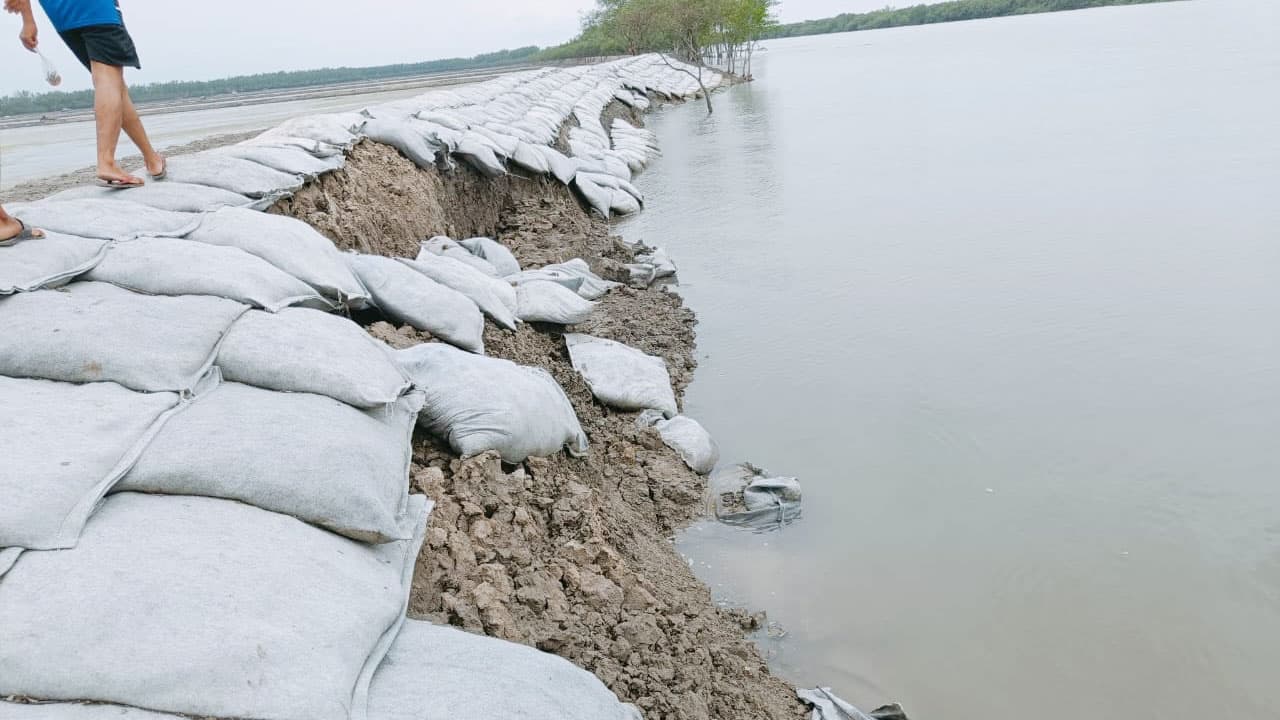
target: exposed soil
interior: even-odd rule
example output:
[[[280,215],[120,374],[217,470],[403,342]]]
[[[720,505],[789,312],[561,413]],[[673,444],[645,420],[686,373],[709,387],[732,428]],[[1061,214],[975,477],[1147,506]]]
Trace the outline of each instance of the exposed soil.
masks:
[[[585,459],[558,456],[506,467],[494,454],[460,461],[445,444],[421,431],[415,439],[413,485],[438,502],[418,565],[410,607],[410,615],[533,646],[562,656],[595,673],[624,700],[639,705],[648,720],[772,720],[807,716],[792,687],[774,676],[746,635],[759,621],[743,612],[721,610],[672,545],[672,533],[705,512],[704,484],[652,430],[638,430],[634,414],[612,411],[595,402],[581,377],[571,367],[560,327],[528,324],[513,333],[488,325],[484,342],[491,355],[547,369],[567,391],[593,447]],[[489,235],[508,245],[527,268],[582,256],[603,276],[622,280],[633,250],[611,235],[606,221],[590,216],[569,190],[552,181],[514,176],[491,181],[465,166],[451,172],[418,169],[389,147],[364,142],[353,150],[347,168],[324,178],[273,209],[309,222],[344,248],[388,255],[416,256],[419,240],[438,233],[458,237]],[[694,317],[677,296],[662,291],[619,288],[602,300],[590,322],[574,329],[623,342],[667,359],[678,394],[689,384],[694,368]],[[369,332],[398,348],[430,340],[430,336],[407,327],[399,328],[375,319]]]

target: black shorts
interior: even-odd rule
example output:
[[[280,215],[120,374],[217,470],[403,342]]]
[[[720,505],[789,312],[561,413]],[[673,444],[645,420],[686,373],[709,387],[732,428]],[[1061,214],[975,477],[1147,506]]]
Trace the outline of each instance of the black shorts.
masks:
[[[74,29],[59,33],[78,60],[89,70],[91,60],[111,66],[141,68],[140,63],[133,40],[124,25],[95,25]]]

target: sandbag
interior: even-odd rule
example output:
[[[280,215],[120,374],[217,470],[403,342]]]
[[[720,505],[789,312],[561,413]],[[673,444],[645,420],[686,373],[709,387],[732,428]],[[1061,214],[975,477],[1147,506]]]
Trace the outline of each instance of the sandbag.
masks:
[[[410,325],[450,344],[478,354],[484,354],[483,334],[484,317],[476,303],[466,296],[391,258],[372,255],[348,254],[347,262],[372,296],[374,304],[391,320]]]
[[[515,331],[518,321],[515,314],[516,301],[515,290],[510,284],[489,276],[466,264],[449,257],[434,255],[428,252],[419,256],[419,260],[397,259],[409,267],[435,281],[461,293],[477,304],[482,311],[501,327]]]
[[[175,156],[167,159],[167,181],[196,184],[219,188],[252,198],[264,198],[293,192],[304,185],[305,179],[301,174],[285,173],[252,161],[239,158],[215,150],[186,155]]]
[[[523,141],[519,141],[511,157],[513,163],[530,172],[543,175],[550,174],[552,170],[549,160],[537,147]]]
[[[587,321],[596,304],[582,298],[575,292],[555,282],[529,282],[516,285],[518,304],[517,314],[521,321],[551,323],[563,325],[574,325]]]
[[[900,705],[894,704],[881,707],[868,714],[863,712],[834,693],[831,688],[817,688],[813,689],[797,689],[797,697],[814,708],[810,720],[907,720],[907,716]]]
[[[109,488],[128,471],[145,445],[182,402],[177,393],[135,393],[113,383],[76,384],[0,377],[0,454],[3,464],[0,480],[0,546],[42,550],[64,549],[74,546],[89,515]]]
[[[373,408],[393,403],[409,390],[410,382],[393,360],[388,348],[371,337],[358,325],[344,318],[309,309],[289,308],[274,314],[251,310],[232,326],[217,356],[217,364],[226,380],[282,392],[300,392],[324,395],[359,408]]]
[[[499,177],[506,174],[506,169],[493,150],[482,136],[472,131],[466,131],[461,135],[454,152],[482,173],[489,177]]]
[[[517,287],[526,283],[545,282],[554,282],[576,293],[579,292],[585,281],[583,277],[572,275],[566,272],[558,270],[551,270],[543,269],[525,271],[515,274],[506,276],[504,280]]]
[[[192,495],[237,500],[262,509],[285,514],[362,542],[379,543],[405,539],[400,522],[407,500],[412,433],[424,398],[413,392],[390,406],[363,411],[319,394],[273,392],[235,383],[224,383],[199,397],[162,429],[114,490],[174,495]]]
[[[604,280],[591,271],[586,261],[578,258],[562,263],[545,266],[543,270],[555,272],[562,272],[584,279],[578,291],[583,298],[590,300],[597,300],[601,298],[611,290],[620,286],[620,283]]]
[[[42,228],[48,232],[109,240],[127,240],[142,236],[183,237],[200,225],[202,215],[161,210],[124,199],[76,199],[61,201],[47,201],[9,206],[8,212],[23,219],[29,226]]]
[[[398,361],[426,396],[419,422],[424,428],[445,439],[460,456],[469,457],[495,449],[508,463],[519,463],[531,456],[550,456],[565,448],[576,457],[588,451],[588,440],[564,391],[544,369],[520,366],[506,360],[471,355],[442,344],[424,344],[396,352]]]
[[[284,138],[305,138],[326,145],[349,149],[359,138],[361,130],[367,120],[359,113],[344,113],[322,114],[306,116],[291,119],[255,138],[250,144],[267,144],[277,142]]]
[[[649,355],[629,346],[609,340],[581,334],[565,334],[573,368],[581,373],[597,399],[609,406],[624,410],[658,409],[668,418],[679,413],[665,361],[661,358]]]
[[[318,157],[305,149],[296,145],[233,145],[215,150],[229,156],[251,161],[280,172],[295,175],[301,175],[309,180],[345,167],[346,158],[342,153],[334,154],[327,157]]]
[[[407,621],[375,675],[370,689],[369,720],[492,720],[503,719],[538,720],[642,720],[638,708],[621,702],[598,678],[561,658],[532,648],[419,621]]]
[[[475,237],[458,241],[459,245],[473,255],[489,263],[495,270],[498,276],[502,277],[521,272],[520,264],[511,251],[507,248],[493,239],[485,237]]]
[[[774,477],[766,470],[747,463],[720,469],[708,479],[708,491],[717,519],[727,524],[754,527],[772,527],[795,521],[801,514],[802,491],[798,479],[791,477]]]
[[[12,567],[16,562],[19,556],[25,552],[23,548],[12,547],[8,548],[0,549],[0,578],[2,578]]]
[[[141,238],[114,244],[100,263],[84,276],[85,280],[108,283],[140,293],[169,296],[197,295],[221,297],[272,312],[295,305],[326,309],[334,307],[311,287],[260,258],[236,248],[169,238]]]
[[[715,441],[700,423],[685,416],[678,416],[666,421],[658,410],[645,410],[636,421],[639,426],[655,428],[666,445],[676,451],[689,468],[701,475],[707,475],[714,469],[720,458],[720,450]]]
[[[93,705],[69,703],[25,704],[0,701],[0,720],[183,720],[182,717],[115,705]]]
[[[642,208],[640,202],[631,195],[620,189],[609,191],[610,199],[610,208],[613,213],[620,215],[630,215],[640,212]]]
[[[579,168],[580,164],[578,160],[568,157],[553,147],[542,145],[533,146],[545,157],[551,174],[563,184],[568,185],[572,182]]]
[[[364,125],[364,133],[372,140],[395,148],[422,169],[435,166],[436,154],[434,149],[427,141],[425,135],[414,127],[410,122],[387,119],[371,119]]]
[[[82,274],[97,265],[106,252],[108,243],[104,240],[77,237],[47,231],[45,237],[36,242],[23,242],[0,250],[0,296],[59,286]]]
[[[198,716],[253,718],[264,720],[347,720],[366,717],[368,683],[403,622],[415,562],[430,505],[421,495],[411,499],[404,533],[413,540],[367,546],[287,517],[228,500],[121,493],[108,498],[87,525],[75,550],[23,553],[0,584],[0,696],[108,702]]]
[[[660,248],[655,248],[651,252],[638,254],[635,259],[641,263],[652,265],[654,268],[654,274],[655,278],[661,278],[670,277],[676,275],[678,270],[675,264],[664,249]]]
[[[593,181],[586,178],[584,172],[578,172],[574,177],[573,185],[579,192],[590,208],[594,210],[606,220],[610,218],[613,211],[613,190],[599,185]]]
[[[482,257],[476,255],[450,238],[443,236],[436,236],[420,243],[420,250],[417,260],[422,261],[425,254],[429,253],[433,255],[447,257],[471,267],[490,277],[498,277],[499,273],[495,266]]]
[[[224,334],[248,307],[222,298],[190,296],[176,298],[144,296],[102,283],[75,283],[62,290],[44,290],[0,298],[0,337],[14,340],[0,343],[0,375],[45,379],[77,383],[111,381],[141,392],[190,391],[207,372]]]
[[[288,217],[240,209],[229,208],[207,215],[199,226],[189,235],[188,239],[209,244],[236,247],[262,259],[313,287],[326,297],[354,308],[361,308],[368,299],[367,293],[346,265],[341,254],[330,240],[304,222]]]
[[[215,211],[224,207],[243,207],[258,210],[267,208],[278,198],[254,199],[219,188],[167,180],[163,182],[154,182],[122,192],[118,189],[90,186],[73,187],[49,197],[48,201],[59,201],[81,199],[123,200],[167,211],[193,213]]]

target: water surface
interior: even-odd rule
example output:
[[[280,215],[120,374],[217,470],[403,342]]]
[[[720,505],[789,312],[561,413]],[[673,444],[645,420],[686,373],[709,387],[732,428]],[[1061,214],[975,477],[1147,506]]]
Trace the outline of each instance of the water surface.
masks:
[[[768,645],[776,670],[802,683],[831,685],[861,705],[897,698],[923,719],[1280,717],[1280,285],[1280,4],[1267,0],[1202,0],[778,41],[758,57],[756,83],[718,95],[715,116],[692,103],[650,117],[666,155],[639,179],[650,209],[622,227],[627,238],[667,247],[681,267],[682,292],[699,315],[700,366],[686,408],[717,436],[727,461],[748,460],[803,480],[807,504],[801,524],[761,536],[707,523],[687,532],[680,544],[722,598],[769,613],[790,635]]]

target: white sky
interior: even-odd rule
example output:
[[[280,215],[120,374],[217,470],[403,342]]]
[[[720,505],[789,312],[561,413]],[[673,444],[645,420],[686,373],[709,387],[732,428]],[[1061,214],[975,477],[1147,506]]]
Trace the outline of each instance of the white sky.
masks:
[[[263,72],[337,66],[366,66],[463,56],[528,45],[552,46],[572,38],[578,30],[580,13],[594,5],[593,0],[461,0],[451,3],[417,0],[229,0],[212,3],[194,3],[184,0],[120,0],[127,24],[137,44],[144,71],[127,71],[130,83],[215,78]],[[20,90],[46,91],[39,59],[22,48],[16,38],[21,25],[17,16],[0,13],[0,96]],[[778,10],[783,21],[789,22],[885,7],[889,0],[784,0]],[[42,51],[58,66],[64,77],[63,90],[88,89],[88,76],[53,31],[42,11],[37,9]],[[920,0],[900,0],[891,4],[906,6]]]

